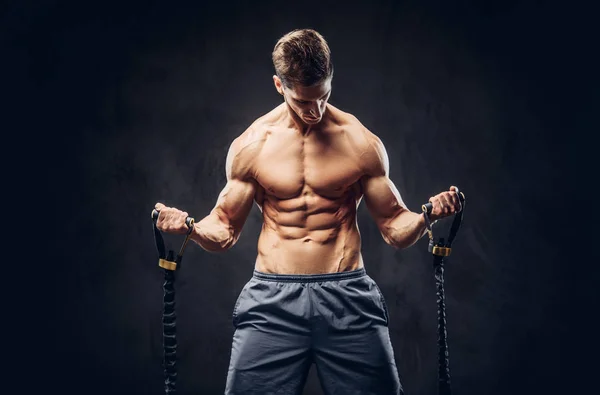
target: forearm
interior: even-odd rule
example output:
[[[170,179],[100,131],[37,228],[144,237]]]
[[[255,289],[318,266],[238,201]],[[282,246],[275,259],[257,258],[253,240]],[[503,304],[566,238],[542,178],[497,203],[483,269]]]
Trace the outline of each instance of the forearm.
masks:
[[[416,243],[419,239],[425,235],[427,230],[424,215],[421,213],[412,212],[408,210],[404,210],[382,226],[382,234],[386,243],[387,243],[399,249],[403,249],[411,246]]]
[[[194,224],[194,229],[190,238],[208,252],[220,252],[226,250],[235,244],[234,230],[213,211],[207,216],[200,221]]]

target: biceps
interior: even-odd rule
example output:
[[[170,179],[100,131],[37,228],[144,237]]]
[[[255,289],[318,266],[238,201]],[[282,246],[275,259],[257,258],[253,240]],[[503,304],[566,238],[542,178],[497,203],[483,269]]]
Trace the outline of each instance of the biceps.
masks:
[[[218,197],[217,203],[213,211],[218,215],[220,220],[224,223],[235,228],[238,233],[240,231],[252,207],[254,197],[256,189],[255,184],[251,181],[243,181],[234,179],[230,179]]]
[[[369,177],[363,181],[363,191],[366,204],[369,211],[379,226],[392,219],[406,208],[397,189],[388,176]]]

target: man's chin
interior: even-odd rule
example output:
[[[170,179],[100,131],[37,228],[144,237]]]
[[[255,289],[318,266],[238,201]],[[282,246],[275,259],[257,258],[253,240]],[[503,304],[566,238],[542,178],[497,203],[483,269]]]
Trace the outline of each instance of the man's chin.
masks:
[[[319,123],[322,119],[322,117],[318,118],[310,118],[302,117],[302,119],[306,124],[310,125],[314,125]]]

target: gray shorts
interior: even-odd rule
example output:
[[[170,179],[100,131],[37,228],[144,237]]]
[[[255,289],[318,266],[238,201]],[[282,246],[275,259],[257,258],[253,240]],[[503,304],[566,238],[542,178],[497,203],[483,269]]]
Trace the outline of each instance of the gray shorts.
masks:
[[[242,289],[234,308],[233,317],[234,333],[225,394],[246,395],[301,394],[311,365],[315,364],[320,383],[325,394],[397,395],[403,392],[395,362],[388,329],[388,312],[383,295],[372,278],[362,268],[349,272],[309,275],[285,275],[261,273],[255,270],[253,276]]]

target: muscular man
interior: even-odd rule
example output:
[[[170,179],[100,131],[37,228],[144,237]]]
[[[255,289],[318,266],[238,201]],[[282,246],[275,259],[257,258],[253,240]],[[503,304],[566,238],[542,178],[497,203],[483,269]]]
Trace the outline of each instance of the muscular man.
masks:
[[[425,234],[426,227],[423,215],[409,211],[389,177],[388,157],[382,141],[354,117],[328,103],[332,88],[333,69],[329,48],[324,38],[313,29],[291,31],[278,41],[272,54],[275,71],[274,84],[284,102],[259,118],[232,142],[226,160],[227,183],[209,215],[194,225],[192,239],[207,251],[220,252],[232,247],[238,239],[254,201],[262,212],[263,222],[253,276],[243,288],[234,307],[233,320],[235,330],[225,393],[242,395],[301,394],[311,364],[315,363],[322,388],[326,394],[364,394],[383,395],[403,393],[388,332],[388,313],[384,298],[373,279],[366,274],[361,254],[361,240],[356,218],[357,208],[363,197],[387,244],[402,249],[411,246]],[[157,226],[164,232],[185,233],[188,213],[156,203],[155,208],[160,211]],[[461,209],[456,187],[429,198],[433,204],[432,221],[451,215]]]

